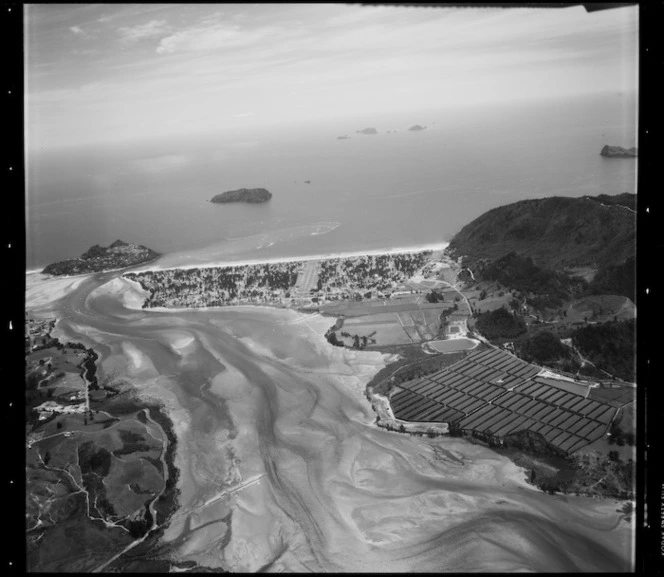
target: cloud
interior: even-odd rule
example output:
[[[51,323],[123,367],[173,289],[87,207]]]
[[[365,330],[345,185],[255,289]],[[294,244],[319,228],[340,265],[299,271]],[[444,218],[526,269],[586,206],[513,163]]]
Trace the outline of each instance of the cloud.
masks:
[[[130,27],[123,27],[117,30],[124,42],[131,43],[157,37],[162,36],[170,32],[171,28],[165,20],[152,20],[146,23]]]
[[[270,27],[264,27],[251,30],[247,30],[236,24],[213,23],[213,24],[202,25],[183,30],[162,39],[157,48],[157,53],[164,54],[179,52],[191,52],[212,51],[222,49],[244,47],[257,44],[266,40],[275,30]]]
[[[68,28],[70,29],[69,30],[76,35],[83,36],[87,34],[78,26],[72,26]]]
[[[252,112],[247,112],[243,113],[240,113],[232,115],[233,118],[241,118],[253,116],[256,113]]]

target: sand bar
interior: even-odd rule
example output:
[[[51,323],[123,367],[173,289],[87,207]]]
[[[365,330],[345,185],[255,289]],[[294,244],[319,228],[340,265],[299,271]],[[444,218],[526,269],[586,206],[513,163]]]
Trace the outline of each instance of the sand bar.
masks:
[[[157,262],[142,268],[135,268],[131,271],[136,273],[153,271],[198,269],[205,268],[238,267],[244,266],[266,264],[272,264],[290,262],[304,262],[314,260],[327,260],[365,256],[369,256],[417,253],[427,251],[443,251],[450,243],[436,243],[436,244],[417,246],[419,247],[402,247],[386,249],[379,249],[367,251],[361,251],[342,253],[334,253],[288,257],[281,257],[269,259],[259,259],[236,261],[217,261],[201,264],[195,264],[178,266],[160,267]]]

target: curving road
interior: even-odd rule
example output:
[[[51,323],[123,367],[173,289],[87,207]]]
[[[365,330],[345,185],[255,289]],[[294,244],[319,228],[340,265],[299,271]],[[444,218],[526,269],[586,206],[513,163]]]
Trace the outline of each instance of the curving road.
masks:
[[[57,302],[58,332],[98,350],[101,373],[122,372],[145,396],[159,397],[169,410],[178,438],[177,465],[180,470],[180,509],[162,540],[176,558],[238,571],[626,571],[632,562],[631,529],[620,517],[615,501],[545,495],[524,484],[524,473],[503,457],[459,439],[412,437],[376,428],[371,407],[362,394],[363,384],[384,364],[381,353],[348,351],[328,345],[323,336],[328,321],[319,317],[293,323],[302,316],[292,311],[244,307],[222,310],[172,312],[127,310],[116,294],[104,294],[104,284],[119,276],[118,272],[95,275]]]

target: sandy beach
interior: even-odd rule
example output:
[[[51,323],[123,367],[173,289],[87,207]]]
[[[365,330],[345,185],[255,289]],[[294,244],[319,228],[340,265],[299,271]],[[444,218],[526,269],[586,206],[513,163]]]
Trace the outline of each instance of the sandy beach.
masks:
[[[68,293],[76,289],[81,283],[92,275],[84,275],[61,277],[56,277],[44,274],[38,271],[26,271],[26,305],[32,308],[41,308],[48,307]]]
[[[331,253],[305,256],[264,259],[257,259],[234,261],[214,260],[197,264],[187,264],[184,256],[182,263],[179,265],[163,258],[143,267],[132,268],[132,272],[142,272],[178,269],[209,268],[254,265],[259,264],[273,264],[285,262],[304,262],[314,260],[324,260],[340,258],[348,258],[372,255],[417,253],[427,251],[443,251],[450,243],[435,243],[435,244],[412,247],[405,247],[341,253]],[[164,262],[168,264],[159,264]]]

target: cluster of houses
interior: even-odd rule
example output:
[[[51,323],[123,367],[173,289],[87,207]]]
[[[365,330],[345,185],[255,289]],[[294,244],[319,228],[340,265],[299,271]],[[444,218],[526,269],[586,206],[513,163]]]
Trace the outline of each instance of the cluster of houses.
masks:
[[[285,262],[254,265],[149,271],[138,273],[126,273],[126,277],[141,284],[142,288],[150,293],[143,308],[164,307],[207,307],[240,304],[270,304],[284,306],[303,306],[331,301],[347,299],[389,298],[401,292],[413,292],[405,289],[404,282],[427,263],[432,252],[426,252],[349,257],[306,262]]]
[[[50,334],[55,325],[56,320],[40,320],[29,318],[27,312],[25,315],[25,349],[26,353],[34,351],[50,346],[51,339]]]

